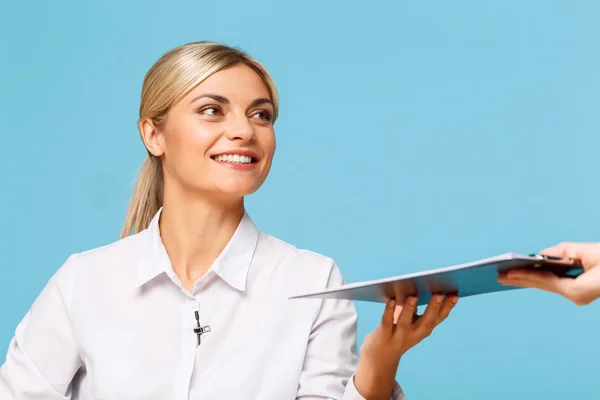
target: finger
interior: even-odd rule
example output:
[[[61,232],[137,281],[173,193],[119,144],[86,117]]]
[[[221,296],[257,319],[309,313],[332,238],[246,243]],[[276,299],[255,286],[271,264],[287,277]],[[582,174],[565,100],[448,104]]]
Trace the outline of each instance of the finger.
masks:
[[[512,286],[524,288],[535,288],[545,290],[549,290],[548,286],[546,285],[540,284],[537,282],[525,279],[503,279],[500,281],[503,286]]]
[[[381,327],[384,333],[391,335],[393,331],[394,321],[394,314],[396,307],[396,303],[394,299],[390,299],[387,303],[382,316],[381,323]]]
[[[394,312],[394,324],[397,324],[398,319],[401,312],[403,308],[403,306],[401,305],[396,305]]]
[[[414,296],[409,296],[406,300],[398,319],[397,325],[398,329],[396,330],[402,330],[404,331],[411,328],[412,324],[412,320],[417,308],[417,298]]]
[[[598,243],[563,242],[545,249],[540,252],[541,254],[546,255],[555,256],[563,258],[569,258],[580,261],[586,269],[590,268],[596,265],[600,262],[600,244]]]
[[[562,258],[566,257],[566,243],[562,243],[548,248],[543,249],[540,253],[541,254],[549,256],[561,257]]]
[[[422,317],[414,324],[415,332],[421,338],[429,336],[435,327],[438,316],[444,300],[444,296],[439,294],[435,294],[431,299]]]
[[[589,290],[591,288],[584,285],[580,279],[560,278],[554,277],[551,282],[548,282],[540,280],[526,279],[507,279],[501,282],[504,285],[509,285],[517,287],[538,289],[560,295],[573,302],[578,305],[583,305],[587,304],[600,296]]]
[[[497,280],[502,283],[508,280],[548,280],[554,277],[558,278],[558,276],[554,274],[549,271],[545,271],[529,269],[525,268],[516,268],[511,270],[499,273],[497,279]]]
[[[556,275],[548,271],[543,271],[527,269],[513,269],[501,275],[503,280],[507,279],[528,280],[544,282],[555,280],[552,278],[558,278]]]
[[[499,282],[504,285],[508,285],[526,288],[535,288],[559,294],[563,294],[564,286],[561,281],[563,280],[550,272],[540,271],[514,270],[508,272],[505,276],[499,279]]]
[[[457,303],[459,298],[458,295],[451,295],[447,296],[440,310],[436,323],[436,325],[438,325],[446,319],[449,315],[451,311]]]

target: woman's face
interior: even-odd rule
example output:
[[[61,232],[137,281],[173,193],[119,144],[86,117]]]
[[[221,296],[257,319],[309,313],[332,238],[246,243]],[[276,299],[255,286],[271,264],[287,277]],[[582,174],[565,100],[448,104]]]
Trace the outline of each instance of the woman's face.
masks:
[[[158,128],[148,121],[142,121],[140,126],[145,143],[151,153],[162,158],[166,189],[175,185],[184,190],[203,195],[222,197],[239,197],[253,193],[263,184],[269,172],[276,147],[273,124],[274,106],[265,83],[253,69],[245,65],[236,65],[214,74],[201,83],[171,108],[162,127]]]

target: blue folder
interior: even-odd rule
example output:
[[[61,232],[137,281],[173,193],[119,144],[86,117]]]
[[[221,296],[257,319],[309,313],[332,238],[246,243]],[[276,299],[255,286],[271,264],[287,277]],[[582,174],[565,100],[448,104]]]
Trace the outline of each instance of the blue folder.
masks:
[[[418,305],[423,305],[429,302],[433,294],[456,294],[461,298],[489,293],[519,289],[513,286],[504,286],[497,281],[499,273],[518,268],[527,268],[538,270],[548,271],[562,277],[575,278],[584,271],[577,260],[558,258],[535,254],[531,255],[523,255],[512,253],[507,253],[501,255],[464,264],[376,280],[353,283],[323,290],[296,294],[289,299],[332,298],[385,303],[390,299],[396,299],[398,304],[402,304],[407,297],[413,295],[418,296]]]

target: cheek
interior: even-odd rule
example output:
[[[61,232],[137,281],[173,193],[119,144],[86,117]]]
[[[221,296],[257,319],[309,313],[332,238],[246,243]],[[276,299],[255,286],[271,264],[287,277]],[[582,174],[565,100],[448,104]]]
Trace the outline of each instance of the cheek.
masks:
[[[198,170],[204,168],[206,163],[209,161],[207,153],[218,137],[213,130],[201,125],[180,123],[168,132],[165,133],[165,161],[169,169],[186,181],[193,178],[189,174],[196,176]]]
[[[214,145],[215,142],[219,139],[220,135],[220,131],[213,126],[207,125],[197,125],[192,127],[188,130],[189,134],[190,141],[194,143],[196,147],[204,149],[205,152]]]
[[[266,154],[271,158],[272,158],[275,152],[276,148],[276,142],[274,133],[269,133],[271,134],[266,135],[263,137],[262,146],[265,153]]]
[[[213,129],[208,126],[190,123],[180,123],[168,132],[165,135],[166,151],[168,156],[172,159],[189,155],[193,155],[197,157],[200,155],[205,155],[218,137],[218,133]]]

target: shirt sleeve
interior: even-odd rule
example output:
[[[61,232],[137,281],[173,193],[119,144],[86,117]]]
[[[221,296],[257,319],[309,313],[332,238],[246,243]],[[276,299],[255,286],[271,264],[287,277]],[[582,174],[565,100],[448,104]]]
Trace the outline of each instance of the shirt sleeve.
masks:
[[[348,383],[342,400],[365,400],[363,396],[359,393],[354,385],[354,376],[350,379]],[[406,400],[405,396],[400,385],[396,381],[392,393],[390,400]]]
[[[305,361],[301,375],[298,393],[296,400],[366,400],[357,390],[354,384],[354,376],[358,363],[358,354],[356,341],[357,329],[357,314],[353,301],[340,299],[320,300],[320,309],[315,319],[308,343]],[[333,261],[326,287],[338,286],[344,283],[338,266]],[[399,384],[395,383],[391,400],[405,400],[404,394]]]
[[[71,398],[71,381],[82,364],[76,344],[64,296],[64,282],[65,268],[68,262],[51,278],[18,326],[8,348],[5,362],[0,368],[0,400],[39,400],[62,400]]]

